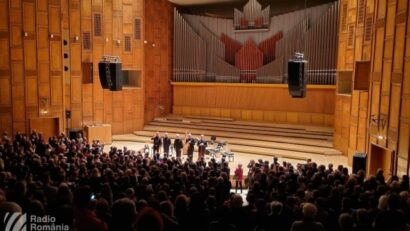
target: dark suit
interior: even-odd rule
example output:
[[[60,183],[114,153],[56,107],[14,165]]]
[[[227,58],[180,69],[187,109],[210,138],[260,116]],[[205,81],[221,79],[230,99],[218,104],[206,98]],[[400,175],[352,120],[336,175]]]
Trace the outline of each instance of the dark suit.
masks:
[[[162,143],[162,141],[160,137],[158,136],[156,136],[150,139],[153,140],[153,146],[154,156],[157,153],[159,153],[159,149]]]
[[[163,147],[164,157],[167,157],[169,153],[169,148],[171,144],[171,139],[167,137],[164,137],[163,140]]]
[[[189,146],[188,147],[187,153],[188,157],[192,158],[193,156],[194,149],[195,145],[195,139],[191,138],[187,138],[189,139],[186,139],[186,144],[187,142]]]
[[[181,139],[175,139],[174,142],[174,146],[177,158],[181,158],[181,152],[183,147],[183,143]]]
[[[205,156],[206,146],[207,148],[207,142],[204,140],[200,140],[197,142],[198,148],[198,155],[199,153],[198,159],[199,159]]]

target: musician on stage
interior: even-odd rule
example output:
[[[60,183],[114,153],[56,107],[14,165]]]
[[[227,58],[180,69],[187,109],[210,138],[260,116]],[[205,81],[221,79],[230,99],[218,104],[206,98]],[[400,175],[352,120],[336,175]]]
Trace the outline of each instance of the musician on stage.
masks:
[[[181,155],[182,149],[184,145],[183,146],[183,142],[180,138],[180,136],[181,135],[177,134],[175,139],[174,140],[174,146],[177,159],[179,160],[181,159]]]
[[[201,136],[197,143],[198,147],[198,160],[200,160],[205,157],[205,155],[207,144],[206,140],[204,139],[204,135],[201,135]]]
[[[161,137],[159,135],[159,131],[158,133],[157,131],[155,136],[150,139],[153,140],[153,152],[154,158],[158,152],[159,155],[159,149],[162,143]]]
[[[188,146],[187,153],[188,156],[192,161],[193,155],[195,144],[196,143],[194,137],[193,139],[191,134],[189,134],[188,137],[185,142]]]
[[[171,140],[168,136],[168,133],[165,133],[163,140],[163,148],[164,158],[167,158],[169,154],[169,148],[171,144]]]

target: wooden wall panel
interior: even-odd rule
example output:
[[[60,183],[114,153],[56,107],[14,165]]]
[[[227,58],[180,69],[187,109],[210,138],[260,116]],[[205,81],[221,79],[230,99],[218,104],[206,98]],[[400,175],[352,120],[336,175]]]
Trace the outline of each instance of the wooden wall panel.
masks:
[[[30,76],[26,76],[26,105],[29,106],[34,106],[38,105],[38,90],[37,81],[36,77]]]
[[[8,78],[0,77],[0,106],[10,106],[11,102],[11,97],[10,82],[10,78]]]
[[[8,31],[9,26],[8,23],[8,2],[7,0],[4,0],[0,1],[0,31]]]
[[[145,78],[144,82],[145,88],[145,121],[149,121],[158,116],[162,116],[172,112],[172,89],[169,83],[171,79],[172,49],[172,36],[173,31],[172,27],[173,21],[173,6],[169,1],[156,0],[151,1],[145,1],[145,18],[149,18],[141,30],[144,32],[143,36],[148,43],[145,47],[145,52],[144,56],[145,62]],[[155,43],[155,47],[150,46],[150,44]],[[141,12],[139,8],[134,11]],[[141,44],[142,40],[137,42]],[[140,58],[138,62],[142,62]]]
[[[24,18],[23,16],[23,25],[24,32],[28,32],[30,36],[31,33],[35,33],[36,29],[35,24],[35,14],[36,10],[34,2],[23,2],[22,6]]]
[[[24,58],[25,70],[35,70],[37,69],[37,65],[36,58],[32,58],[35,57],[37,57],[37,49],[36,40],[30,40],[26,39],[25,41],[24,39]]]
[[[38,38],[37,42],[38,48],[48,48],[49,44],[49,40],[48,29],[45,25],[45,27],[41,27],[39,25],[37,29],[38,31]]]
[[[28,122],[30,118],[55,116],[59,117],[61,131],[67,128],[80,128],[86,124],[112,122],[114,133],[130,132],[142,128],[144,124],[144,85],[140,88],[124,89],[129,92],[126,97],[120,92],[113,101],[114,94],[110,92],[104,92],[100,85],[98,73],[98,62],[103,54],[119,55],[123,59],[123,45],[117,46],[114,40],[118,38],[123,42],[124,29],[133,38],[133,26],[134,18],[139,17],[144,25],[144,1],[82,0],[57,0],[51,1],[43,0],[31,1],[9,0],[0,0],[0,34],[9,34],[4,37],[0,36],[0,103],[2,112],[7,111],[7,115],[0,112],[0,130],[28,132]],[[127,68],[135,70],[141,70],[144,78],[144,50],[143,37],[138,41],[132,41],[132,51],[128,54],[129,58]],[[103,36],[91,36],[91,45],[89,50],[83,49],[83,32],[93,32],[92,16],[96,13],[101,13],[103,18],[102,25]],[[83,84],[81,68],[82,62],[94,62],[93,84]],[[64,110],[71,110],[72,118],[67,125]],[[68,61],[64,62],[69,71],[64,71],[63,60],[63,53],[68,53]],[[114,103],[126,100],[120,104]],[[126,130],[124,123],[128,123]],[[115,120],[112,118],[115,111]],[[135,100],[141,101],[136,104]],[[7,127],[2,126],[7,123]]]
[[[39,83],[49,83],[49,78],[50,78],[49,74],[50,72],[49,68],[49,64],[48,62],[38,63],[38,75]]]
[[[63,86],[61,77],[52,77],[50,78],[51,96],[51,105],[54,106],[62,106],[63,92],[62,86]]]
[[[19,104],[13,104],[13,121],[18,122],[25,122],[25,105],[21,103],[17,103]],[[21,129],[16,130],[21,132],[25,131],[25,129],[21,130]],[[22,126],[25,127],[25,125]]]
[[[50,42],[50,70],[53,71],[60,71],[60,73],[63,69],[62,68],[62,60],[61,43],[59,42]]]
[[[10,42],[11,42],[10,46],[18,46],[22,44],[22,35],[21,26],[11,25],[10,30],[11,28],[10,35]]]
[[[363,151],[368,152],[371,145],[378,145],[397,152],[401,158],[393,160],[393,173],[408,174],[408,160],[409,154],[408,147],[408,119],[406,119],[410,106],[407,102],[408,96],[410,65],[407,67],[406,63],[410,56],[410,29],[409,1],[403,0],[366,0],[366,18],[373,18],[371,40],[362,42],[361,37],[363,24],[359,22],[357,16],[358,10],[355,1],[342,0],[341,4],[348,4],[349,13],[347,23],[355,23],[354,29],[356,37],[355,43],[350,49],[354,49],[355,56],[353,62],[360,61],[365,57],[370,60],[371,64],[370,82],[369,91],[353,92],[348,103],[351,107],[350,118],[350,139],[337,140],[343,132],[343,123],[336,122],[343,117],[343,104],[336,100],[335,119],[335,146],[340,148],[348,145],[349,163],[352,152]],[[344,34],[339,38],[338,70],[348,69],[350,61],[349,48],[341,45],[344,41]],[[340,27],[342,34],[347,32]]]
[[[51,5],[49,7],[49,30],[50,34],[61,34],[61,10],[59,6]]]
[[[0,69],[5,70],[9,69],[9,45],[8,40],[6,40],[0,39],[0,50],[3,52],[0,52]]]
[[[22,62],[13,62],[11,65],[11,71],[13,82],[13,84],[20,84],[24,83],[24,75],[23,70],[24,70]]]
[[[333,125],[334,105],[335,97],[334,97],[335,88],[319,88],[309,87],[307,97],[303,99],[294,99],[289,97],[287,86],[283,85],[274,85],[270,86],[266,85],[216,84],[197,84],[173,83],[173,109],[175,114],[196,115],[208,116],[206,115],[221,117],[224,110],[224,115],[229,115],[234,118],[248,120],[268,120],[292,123],[309,124]],[[281,115],[274,119],[275,114],[281,114]],[[201,108],[206,108],[209,110],[197,110]],[[272,116],[269,116],[270,112]]]
[[[12,118],[11,114],[5,114],[1,113],[0,116],[0,130],[1,128],[3,132],[7,132],[8,134],[12,134],[12,127],[10,126],[12,123]]]

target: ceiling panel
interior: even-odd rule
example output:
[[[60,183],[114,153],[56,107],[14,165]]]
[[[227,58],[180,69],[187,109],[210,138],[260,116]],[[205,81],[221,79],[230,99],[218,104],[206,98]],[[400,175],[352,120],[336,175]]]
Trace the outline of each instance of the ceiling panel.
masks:
[[[169,1],[178,5],[185,6],[196,5],[213,4],[219,3],[234,2],[239,2],[242,0],[169,0]]]

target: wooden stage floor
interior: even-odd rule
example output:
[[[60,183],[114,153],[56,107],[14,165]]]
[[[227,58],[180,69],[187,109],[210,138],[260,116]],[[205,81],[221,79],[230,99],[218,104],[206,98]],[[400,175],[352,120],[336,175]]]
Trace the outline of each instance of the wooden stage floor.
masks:
[[[274,156],[278,157],[280,161],[287,161],[294,165],[305,162],[309,158],[316,163],[321,164],[347,165],[347,157],[343,155],[340,151],[333,148],[332,139],[332,127],[307,126],[238,121],[225,118],[199,117],[186,117],[170,115],[163,118],[158,118],[146,125],[142,131],[137,131],[132,134],[118,135],[113,136],[113,145],[118,147],[127,146],[131,149],[135,150],[139,150],[143,148],[145,144],[152,146],[151,138],[158,130],[163,137],[163,133],[168,132],[171,139],[174,138],[177,133],[183,138],[186,131],[192,134],[194,138],[198,138],[202,133],[208,141],[211,136],[216,136],[217,141],[223,141],[227,143],[225,149],[233,152],[235,156],[234,161],[230,163],[231,169],[235,167],[240,163],[246,166],[250,160],[267,160],[271,162]],[[197,152],[195,152],[194,159],[197,159]]]

